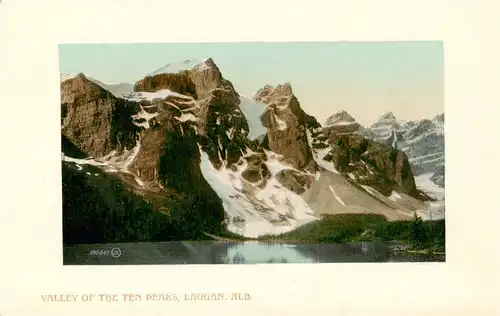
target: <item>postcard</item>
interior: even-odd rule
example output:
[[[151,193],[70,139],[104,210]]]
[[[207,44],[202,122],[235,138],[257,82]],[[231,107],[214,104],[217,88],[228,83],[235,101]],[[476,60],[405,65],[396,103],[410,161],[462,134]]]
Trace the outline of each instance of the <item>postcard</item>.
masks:
[[[227,2],[91,1],[76,3],[53,1],[0,1],[0,103],[2,135],[0,221],[0,315],[498,315],[498,206],[496,184],[498,159],[497,133],[498,45],[492,40],[497,11],[493,2],[405,2],[388,0],[380,2],[282,1]]]

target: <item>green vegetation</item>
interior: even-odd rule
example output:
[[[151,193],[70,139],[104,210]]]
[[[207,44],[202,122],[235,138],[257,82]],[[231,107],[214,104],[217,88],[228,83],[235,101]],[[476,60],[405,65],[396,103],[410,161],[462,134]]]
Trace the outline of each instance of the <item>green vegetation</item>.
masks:
[[[127,189],[121,181],[103,173],[97,168],[90,166],[82,166],[91,173],[99,172],[101,176],[86,176],[84,172],[75,172],[73,167],[63,163],[62,169],[63,183],[63,244],[84,244],[120,242],[168,241],[189,240],[210,240],[210,238],[201,232],[205,231],[217,235],[223,235],[226,231],[221,219],[217,218],[213,206],[214,201],[196,196],[184,196],[180,198],[171,197],[167,213],[158,211],[154,206],[146,202],[142,197]],[[200,210],[213,212],[212,216],[199,216]]]
[[[287,233],[277,236],[263,236],[258,240],[273,241],[304,242],[337,243],[381,241],[402,241],[407,243],[412,250],[421,250],[444,251],[445,245],[445,220],[425,221],[417,217],[412,221],[387,221],[384,216],[375,214],[340,214],[338,215],[329,215],[318,221],[307,224]]]

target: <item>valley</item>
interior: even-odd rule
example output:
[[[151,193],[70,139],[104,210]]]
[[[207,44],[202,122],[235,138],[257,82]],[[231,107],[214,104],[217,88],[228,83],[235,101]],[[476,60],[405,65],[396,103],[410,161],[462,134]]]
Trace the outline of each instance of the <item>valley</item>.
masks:
[[[119,242],[153,242],[222,239],[341,243],[345,242],[401,240],[414,243],[410,233],[414,224],[426,228],[426,247],[444,246],[444,114],[428,120],[409,122],[397,120],[392,113],[385,113],[372,126],[364,127],[344,110],[333,113],[323,125],[306,112],[290,83],[263,86],[252,98],[240,94],[211,57],[201,61],[191,60],[162,67],[131,83],[107,83],[83,74],[61,75],[61,135],[63,199],[63,244],[68,245]]]

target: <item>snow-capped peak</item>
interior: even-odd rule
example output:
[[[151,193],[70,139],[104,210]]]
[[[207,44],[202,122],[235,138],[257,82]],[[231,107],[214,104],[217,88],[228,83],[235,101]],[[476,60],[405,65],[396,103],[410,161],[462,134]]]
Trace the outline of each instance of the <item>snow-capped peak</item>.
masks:
[[[394,114],[392,114],[394,113],[390,111],[385,113],[379,118],[379,122],[381,120],[396,120],[396,118]]]
[[[440,113],[442,114],[437,115],[432,121],[436,123],[442,123],[440,124],[444,123],[445,118],[444,117],[444,113]]]
[[[387,130],[388,134],[391,130],[401,130],[401,129],[406,127],[407,123],[407,122],[400,120],[396,119],[395,115],[391,111],[384,113],[376,122],[372,124],[370,128],[373,129],[382,129]]]
[[[177,73],[181,71],[187,70],[191,70],[197,68],[209,67],[213,64],[213,60],[210,58],[206,58],[201,61],[197,59],[188,59],[181,62],[172,63],[168,63],[168,64],[156,70],[151,73],[147,74],[147,76],[152,76],[160,74],[169,73]]]
[[[328,118],[325,122],[325,127],[326,127],[334,125],[346,125],[355,123],[355,119],[348,113],[344,110],[342,110],[337,112]]]

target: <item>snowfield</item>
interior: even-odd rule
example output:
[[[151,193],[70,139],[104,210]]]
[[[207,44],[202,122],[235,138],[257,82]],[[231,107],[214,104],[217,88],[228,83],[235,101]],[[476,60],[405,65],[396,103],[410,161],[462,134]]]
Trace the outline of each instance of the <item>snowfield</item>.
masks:
[[[207,154],[200,148],[201,161],[200,166],[203,176],[222,200],[224,209],[229,219],[228,230],[234,233],[250,238],[254,238],[264,235],[276,235],[290,231],[306,223],[316,220],[314,213],[300,196],[282,186],[274,177],[280,170],[292,168],[281,163],[273,156],[269,157],[269,164],[272,177],[263,189],[255,188],[254,193],[243,193],[243,188],[248,186],[245,179],[240,174],[247,166],[241,166],[236,172],[223,168],[217,170],[210,161]]]
[[[265,104],[255,101],[248,97],[244,96],[240,94],[240,102],[239,107],[246,119],[249,127],[249,131],[248,138],[251,140],[257,139],[258,137],[267,133],[269,131],[263,125],[260,118],[265,111],[267,107]]]
[[[168,89],[162,89],[155,92],[131,92],[130,94],[121,96],[125,99],[138,102],[143,100],[152,101],[156,99],[164,99],[170,96],[181,98],[189,100],[192,100],[192,97],[191,97],[174,92]]]
[[[415,177],[415,181],[417,188],[432,196],[439,200],[444,200],[445,198],[445,189],[435,184],[430,178],[432,177],[433,173],[427,173]]]
[[[152,76],[160,74],[171,73],[177,73],[181,71],[188,70],[194,70],[192,69],[200,70],[204,69],[208,66],[206,66],[205,62],[209,59],[207,58],[201,61],[197,59],[191,59],[176,63],[170,63],[146,75],[147,76]]]

